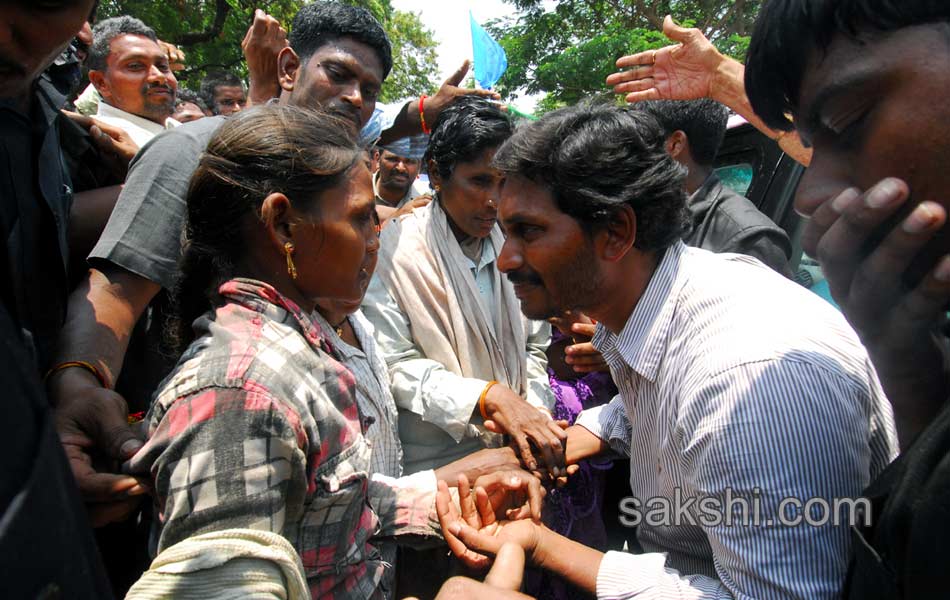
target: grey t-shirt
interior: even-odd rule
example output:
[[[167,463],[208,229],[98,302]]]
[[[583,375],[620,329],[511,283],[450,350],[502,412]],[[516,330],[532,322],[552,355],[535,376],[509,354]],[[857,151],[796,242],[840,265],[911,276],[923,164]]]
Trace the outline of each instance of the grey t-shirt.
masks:
[[[124,187],[104,231],[89,257],[89,262],[94,267],[98,261],[106,261],[161,285],[166,290],[172,290],[179,272],[178,263],[181,251],[181,236],[186,215],[186,198],[191,177],[208,142],[219,126],[224,123],[225,117],[213,117],[196,120],[156,136],[140,150],[131,163]]]

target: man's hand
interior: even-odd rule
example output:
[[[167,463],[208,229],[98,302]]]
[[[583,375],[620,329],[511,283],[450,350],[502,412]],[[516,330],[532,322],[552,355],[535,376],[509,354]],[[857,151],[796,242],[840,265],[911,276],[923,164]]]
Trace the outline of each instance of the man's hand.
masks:
[[[184,70],[186,66],[185,63],[186,57],[183,51],[175,45],[170,43],[159,40],[159,44],[165,52],[168,60],[170,70],[174,72]]]
[[[148,489],[133,477],[118,474],[120,464],[134,455],[143,445],[128,423],[127,404],[120,395],[99,385],[90,374],[76,368],[68,368],[54,374],[47,383],[54,403],[54,412],[57,431],[94,527],[123,520],[129,516]],[[99,455],[103,457],[106,467],[97,464]]]
[[[615,62],[619,69],[629,69],[609,75],[606,82],[618,94],[625,94],[628,102],[665,99],[670,100],[688,100],[713,96],[713,88],[718,69],[728,59],[721,54],[698,29],[680,27],[674,23],[672,17],[668,16],[664,19],[663,31],[666,36],[677,44],[622,57]]]
[[[499,383],[490,388],[485,398],[485,411],[488,417],[484,426],[492,432],[510,435],[517,448],[523,463],[530,471],[539,469],[532,448],[533,444],[549,473],[552,477],[560,477],[567,474],[563,447],[563,443],[566,438],[563,428],[548,415],[530,404],[505,385]]]
[[[565,348],[565,362],[571,366],[575,372],[583,374],[594,372],[609,372],[609,368],[603,356],[593,345],[590,341],[594,334],[596,325],[592,323],[574,323],[570,330],[578,342]],[[579,341],[584,339],[588,341]]]
[[[93,143],[101,153],[104,161],[119,178],[124,179],[127,173],[129,163],[138,151],[139,147],[123,129],[101,122],[95,118],[68,111],[62,110],[63,114],[83,128],[87,130]]]
[[[548,318],[549,322],[574,343],[564,345],[563,354],[553,357],[548,353],[549,362],[558,377],[565,378],[570,373],[563,373],[566,369],[558,363],[565,363],[574,375],[595,372],[609,372],[609,368],[600,352],[596,350],[590,342],[596,329],[596,323],[584,314],[571,311],[566,311],[563,316]],[[551,345],[550,350],[561,352],[560,347]]]
[[[435,123],[442,111],[459,97],[473,95],[493,99],[499,99],[501,95],[491,90],[485,90],[459,87],[468,71],[470,66],[470,61],[466,60],[457,71],[444,81],[436,94],[426,99],[424,104],[425,122],[431,128]]]
[[[521,470],[521,463],[519,457],[512,448],[506,446],[498,448],[487,448],[472,453],[435,470],[436,479],[455,482],[460,474],[464,474],[471,480],[498,471]]]
[[[880,241],[869,249],[869,241],[884,223],[896,214],[908,200],[910,192],[903,181],[889,177],[865,192],[849,189],[818,207],[808,223],[802,239],[803,250],[819,260],[833,296],[867,348],[889,398],[894,406],[898,432],[904,447],[930,422],[949,395],[948,380],[937,329],[950,301],[950,256],[943,257],[914,289],[906,289],[901,278],[921,249],[946,224],[947,212],[940,204],[930,201],[920,203]]]
[[[407,214],[416,208],[422,207],[428,205],[432,200],[431,194],[424,194],[412,199],[397,210],[393,214],[390,218],[395,219],[402,215]]]
[[[444,537],[451,551],[468,567],[479,570],[485,569],[491,562],[489,557],[497,554],[505,543],[513,543],[519,547],[530,557],[538,544],[543,525],[529,519],[510,519],[511,512],[495,506],[487,490],[476,484],[473,494],[466,478],[460,476],[458,484],[459,507],[455,506],[445,482],[440,480],[436,503],[436,507]]]
[[[242,41],[241,46],[248,67],[249,81],[248,106],[262,104],[279,95],[279,81],[277,56],[282,49],[289,45],[286,32],[277,20],[260,9],[256,9],[253,22]]]

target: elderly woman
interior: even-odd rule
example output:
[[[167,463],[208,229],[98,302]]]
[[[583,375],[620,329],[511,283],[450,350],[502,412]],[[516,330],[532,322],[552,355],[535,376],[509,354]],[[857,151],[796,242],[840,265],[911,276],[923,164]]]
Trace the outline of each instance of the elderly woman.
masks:
[[[369,538],[375,536],[438,535],[433,525],[435,477],[431,471],[398,480],[371,473],[371,448],[355,397],[355,377],[341,364],[338,351],[313,316],[319,298],[358,302],[364,292],[379,246],[371,181],[350,127],[335,117],[289,107],[266,106],[233,117],[214,135],[193,177],[188,197],[187,241],[178,288],[177,313],[180,346],[191,343],[158,392],[147,418],[149,441],[130,463],[133,472],[150,474],[156,499],[158,557],[128,597],[214,597],[215,593],[261,597],[382,598],[385,592],[381,584],[390,568]]]

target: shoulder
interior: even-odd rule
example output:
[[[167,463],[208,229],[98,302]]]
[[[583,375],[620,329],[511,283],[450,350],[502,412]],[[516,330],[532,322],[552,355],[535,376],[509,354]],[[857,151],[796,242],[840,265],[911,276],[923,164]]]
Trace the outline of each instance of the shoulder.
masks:
[[[293,407],[294,412],[300,412],[320,394],[334,400],[347,393],[352,386],[352,376],[341,363],[322,350],[312,347],[296,328],[230,302],[195,322],[199,336],[185,352],[179,364],[163,384],[156,399],[159,404],[166,404],[204,389],[212,388],[241,390],[249,394],[263,394],[271,396]]]
[[[193,156],[196,161],[198,156],[206,147],[208,142],[220,126],[225,122],[225,117],[208,117],[194,121],[163,131],[154,137],[140,149],[130,166],[130,172],[140,162],[175,161],[186,161]],[[148,157],[148,161],[143,161],[141,157]]]
[[[758,231],[773,231],[786,237],[785,232],[780,228],[767,216],[758,209],[751,201],[724,185],[720,184],[719,200],[710,218],[714,220],[716,226],[725,229],[733,234],[750,233]]]
[[[829,357],[852,366],[864,363],[867,353],[854,332],[840,313],[812,292],[780,275],[754,259],[738,254],[715,254],[701,249],[687,248],[681,265],[683,282],[676,299],[677,304],[673,319],[673,335],[683,350],[693,354],[714,372],[749,362],[795,356],[821,362]]]

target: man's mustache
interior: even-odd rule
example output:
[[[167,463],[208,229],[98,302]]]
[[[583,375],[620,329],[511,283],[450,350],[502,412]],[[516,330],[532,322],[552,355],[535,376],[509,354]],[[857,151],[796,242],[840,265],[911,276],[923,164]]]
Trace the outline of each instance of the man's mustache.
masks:
[[[522,271],[508,272],[507,277],[512,284],[521,284],[542,285],[543,283],[539,275],[536,273],[530,271],[520,272]]]
[[[175,95],[174,91],[171,87],[166,84],[148,84],[143,87],[143,94],[147,93],[154,90],[163,90],[167,92],[173,96]]]

